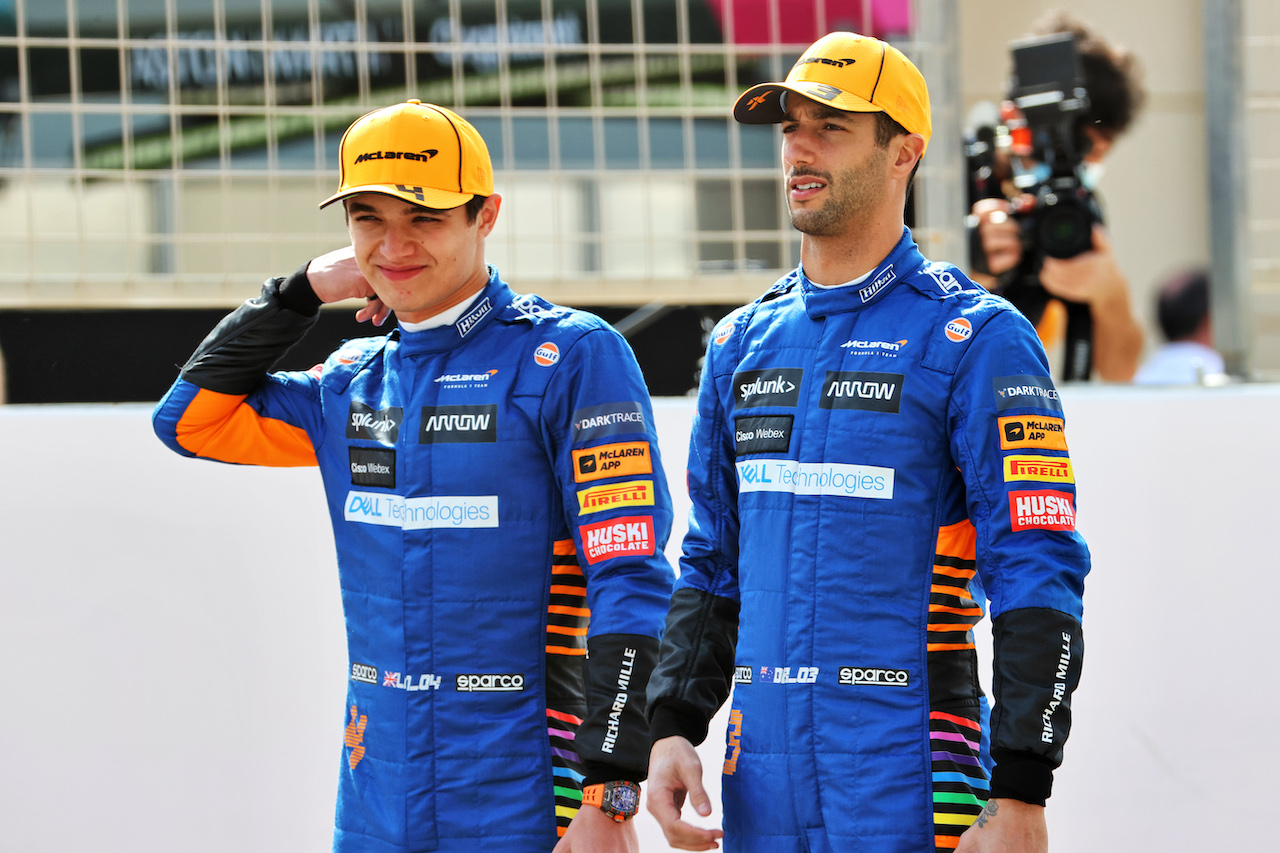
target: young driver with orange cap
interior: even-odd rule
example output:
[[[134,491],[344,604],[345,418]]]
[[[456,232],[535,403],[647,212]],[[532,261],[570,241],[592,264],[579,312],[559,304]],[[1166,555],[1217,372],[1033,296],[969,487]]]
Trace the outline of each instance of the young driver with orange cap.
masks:
[[[926,81],[902,53],[884,42],[850,33],[831,33],[806,50],[783,82],[757,85],[740,96],[733,113],[740,123],[780,123],[783,188],[793,227],[802,233],[800,267],[718,325],[708,346],[689,456],[690,525],[648,702],[654,739],[647,804],[673,846],[697,851],[726,845],[739,853],[920,853],[925,850],[1039,853],[1048,848],[1043,809],[1070,725],[1070,700],[1082,665],[1081,598],[1090,555],[1075,528],[1075,487],[1060,401],[1035,331],[1009,303],[978,288],[955,267],[924,259],[904,225],[905,196],[932,132]],[[695,748],[733,688],[722,782],[723,832],[680,819],[685,798],[703,818],[711,813]],[[995,657],[991,713],[979,688],[972,631],[986,599],[993,622]]]
[[[335,538],[349,649],[349,679],[334,844],[337,853],[456,851],[619,853],[638,849],[633,823],[650,744],[643,706],[673,575],[662,553],[672,517],[648,393],[633,354],[622,336],[593,316],[513,292],[485,260],[484,246],[501,209],[487,148],[474,128],[451,110],[414,101],[371,112],[354,123],[342,139],[340,189],[322,204],[342,203],[352,244],[265,284],[261,293],[225,318],[201,344],[153,415],[161,440],[181,455],[236,463],[320,467]],[[349,341],[311,371],[268,371],[313,324],[322,304],[351,298],[368,299],[356,317],[381,323],[393,312],[400,326],[388,334]]]

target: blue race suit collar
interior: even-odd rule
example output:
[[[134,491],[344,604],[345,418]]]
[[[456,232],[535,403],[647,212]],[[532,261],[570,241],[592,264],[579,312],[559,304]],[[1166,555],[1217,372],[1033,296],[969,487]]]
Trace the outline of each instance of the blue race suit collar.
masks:
[[[894,286],[926,263],[912,238],[909,229],[904,227],[902,237],[894,248],[860,284],[837,287],[821,287],[810,281],[804,273],[803,268],[798,269],[796,274],[800,285],[806,313],[812,320],[832,314],[860,310],[884,297]]]
[[[482,290],[476,294],[458,320],[451,324],[418,331],[410,331],[402,328],[392,331],[391,337],[399,341],[402,352],[411,355],[449,350],[461,345],[472,338],[512,301],[514,295],[510,289],[501,279],[497,270],[490,265],[488,282]]]

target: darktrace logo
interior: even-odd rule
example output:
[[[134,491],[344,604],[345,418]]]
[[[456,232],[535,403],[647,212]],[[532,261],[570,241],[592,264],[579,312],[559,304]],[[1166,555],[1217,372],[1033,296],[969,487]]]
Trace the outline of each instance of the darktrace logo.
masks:
[[[423,407],[421,411],[421,426],[419,444],[458,443],[496,443],[497,404],[465,405]]]
[[[800,389],[804,370],[796,368],[782,368],[780,369],[750,370],[736,373],[733,378],[733,386],[738,408],[742,409],[769,406],[794,407],[799,403]]]
[[[641,405],[638,401],[623,401],[615,403],[604,404],[575,410],[572,416],[573,442],[579,442],[622,433],[645,433],[647,428]]]
[[[1027,375],[993,377],[993,390],[996,398],[997,410],[1002,411],[1012,408],[1026,407],[1061,412],[1062,408],[1059,393],[1054,386],[1050,377]]]
[[[404,160],[414,162],[427,162],[439,153],[437,149],[428,149],[420,152],[384,151],[377,151],[361,153],[355,159],[353,165],[357,165],[374,160]],[[397,186],[402,191],[412,191],[402,186]]]
[[[403,419],[403,409],[399,407],[389,407],[382,409],[376,409],[357,401],[351,402],[346,434],[346,438],[374,441],[384,444],[394,445],[398,439],[399,427]]]
[[[891,413],[899,413],[904,379],[902,374],[858,371],[828,371],[824,382],[820,408],[831,409],[850,409]]]

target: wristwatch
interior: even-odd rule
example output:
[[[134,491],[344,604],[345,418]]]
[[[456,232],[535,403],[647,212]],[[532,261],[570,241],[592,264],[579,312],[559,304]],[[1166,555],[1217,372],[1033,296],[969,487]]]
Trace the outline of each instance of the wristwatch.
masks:
[[[640,787],[637,783],[621,780],[586,786],[582,791],[584,805],[594,805],[614,820],[620,822],[633,818],[637,812],[640,798]]]

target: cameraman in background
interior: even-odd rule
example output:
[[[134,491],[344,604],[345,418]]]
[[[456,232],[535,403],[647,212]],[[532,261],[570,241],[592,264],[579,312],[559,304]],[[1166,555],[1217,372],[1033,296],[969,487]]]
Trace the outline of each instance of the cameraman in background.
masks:
[[[1092,368],[1103,381],[1128,382],[1136,373],[1143,345],[1143,332],[1134,314],[1128,283],[1119,266],[1092,193],[1112,144],[1130,127],[1145,98],[1136,56],[1106,40],[1067,12],[1052,11],[1033,26],[1034,35],[1072,34],[1087,96],[1072,122],[1058,160],[1073,158],[1071,178],[1090,213],[1091,235],[1082,232],[1084,244],[1060,253],[1039,246],[1030,219],[1038,214],[1036,198],[1027,191],[1028,178],[1019,182],[1012,163],[1030,151],[1010,150],[1010,128],[1029,121],[1010,101],[1003,104],[1001,132],[988,131],[990,165],[971,181],[974,280],[1007,297],[1034,323],[1045,347],[1051,351],[1066,339],[1064,380],[1088,380]],[[1046,192],[1046,166],[1040,163],[1039,192]]]

